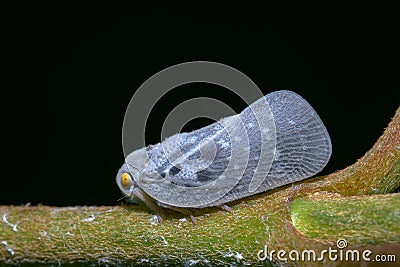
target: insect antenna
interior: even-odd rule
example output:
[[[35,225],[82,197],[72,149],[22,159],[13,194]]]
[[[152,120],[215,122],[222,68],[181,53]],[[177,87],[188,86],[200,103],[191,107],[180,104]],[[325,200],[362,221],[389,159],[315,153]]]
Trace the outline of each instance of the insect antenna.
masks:
[[[127,195],[126,195],[122,197],[118,199],[117,198],[117,202],[119,202],[128,197]]]

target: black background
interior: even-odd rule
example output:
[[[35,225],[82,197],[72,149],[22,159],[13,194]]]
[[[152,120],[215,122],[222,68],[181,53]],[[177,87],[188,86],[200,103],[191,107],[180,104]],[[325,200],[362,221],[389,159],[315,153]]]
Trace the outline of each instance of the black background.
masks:
[[[122,196],[115,182],[115,175],[123,160],[121,133],[124,112],[135,91],[146,79],[167,67],[183,62],[201,60],[220,62],[240,70],[252,79],[266,94],[279,89],[289,89],[302,95],[316,110],[328,129],[333,143],[333,155],[323,173],[329,173],[352,164],[371,147],[389,122],[400,102],[398,22],[391,16],[334,16],[327,18],[323,15],[313,19],[299,18],[289,21],[285,18],[270,23],[258,15],[251,18],[211,20],[206,14],[199,16],[178,16],[148,12],[128,16],[91,13],[76,14],[55,12],[48,14],[25,11],[10,21],[12,56],[14,98],[3,96],[3,106],[10,105],[2,116],[10,124],[2,129],[11,139],[4,139],[4,147],[11,147],[11,151],[3,149],[3,155],[7,158],[3,167],[4,172],[0,186],[0,204],[92,205],[115,205]],[[219,87],[206,84],[192,84],[177,88],[161,99],[151,114],[146,131],[148,144],[159,142],[161,126],[164,118],[175,105],[192,97],[205,96],[216,98],[230,105],[239,113],[246,105],[232,93]],[[195,120],[184,128],[190,130],[203,126],[209,121]]]

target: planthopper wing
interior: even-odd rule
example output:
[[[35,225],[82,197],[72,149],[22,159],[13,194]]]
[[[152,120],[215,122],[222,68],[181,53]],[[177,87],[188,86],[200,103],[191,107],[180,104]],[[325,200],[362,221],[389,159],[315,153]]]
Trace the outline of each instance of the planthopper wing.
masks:
[[[149,162],[135,182],[149,195],[162,203],[179,207],[203,207],[220,205],[238,199],[307,178],[319,172],[326,165],[331,153],[331,145],[329,136],[321,120],[311,106],[301,96],[289,91],[277,91],[262,98],[253,103],[239,114],[226,118],[198,130],[188,133],[179,133],[168,138],[161,143],[145,148]]]
[[[276,134],[274,157],[272,164],[269,169],[268,174],[264,178],[261,184],[256,190],[252,191],[247,187],[248,181],[245,181],[251,176],[245,174],[238,184],[227,194],[213,204],[218,205],[243,197],[266,191],[284,185],[308,178],[318,173],[325,167],[329,160],[332,152],[332,147],[330,138],[327,130],[317,113],[306,100],[294,92],[283,90],[271,93],[265,96],[273,115]],[[241,114],[247,113],[245,109]]]

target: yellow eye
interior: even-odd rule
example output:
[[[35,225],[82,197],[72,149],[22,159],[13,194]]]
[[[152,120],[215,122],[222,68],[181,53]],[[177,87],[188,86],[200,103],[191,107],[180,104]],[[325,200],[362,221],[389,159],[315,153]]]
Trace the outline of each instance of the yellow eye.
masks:
[[[123,173],[121,176],[121,185],[122,185],[124,189],[130,189],[132,181],[130,174],[126,173]]]

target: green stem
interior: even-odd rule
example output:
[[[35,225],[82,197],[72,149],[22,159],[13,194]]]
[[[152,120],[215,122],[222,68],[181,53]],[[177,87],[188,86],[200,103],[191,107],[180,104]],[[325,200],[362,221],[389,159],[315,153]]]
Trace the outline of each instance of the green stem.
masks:
[[[222,265],[250,263],[260,263],[256,253],[264,248],[266,244],[270,250],[312,249],[320,251],[334,245],[338,237],[346,237],[350,245],[360,247],[372,244],[400,248],[398,221],[399,194],[378,195],[393,192],[400,184],[400,108],[394,118],[372,149],[353,165],[345,169],[326,176],[306,180],[232,203],[233,213],[228,213],[215,208],[193,210],[198,222],[195,226],[187,219],[176,213],[165,211],[163,223],[158,223],[153,220],[154,216],[144,205],[108,207],[71,207],[59,208],[44,206],[0,206],[0,265],[4,263],[17,264],[25,263],[68,264],[81,263],[114,265],[185,264]],[[317,262],[307,262],[306,265],[321,265]],[[341,262],[328,262],[332,265],[340,265]],[[298,262],[288,262],[293,265],[302,264]],[[373,230],[367,230],[375,224]]]
[[[355,196],[351,197],[343,197],[337,194],[317,193],[303,198],[297,198],[291,202],[290,211],[293,223],[297,230],[309,238],[315,238],[329,240],[344,238],[353,245],[361,245],[381,243],[395,243],[400,241],[400,193],[396,193],[385,195]]]

